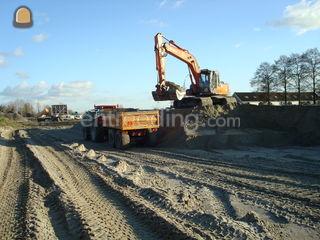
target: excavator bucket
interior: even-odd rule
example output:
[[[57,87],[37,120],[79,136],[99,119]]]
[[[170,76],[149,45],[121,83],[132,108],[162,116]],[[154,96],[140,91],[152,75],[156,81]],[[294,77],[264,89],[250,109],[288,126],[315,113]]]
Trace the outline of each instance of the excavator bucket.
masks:
[[[155,101],[170,101],[177,100],[176,94],[171,92],[165,92],[160,94],[159,95],[157,91],[153,91],[152,94]]]
[[[152,94],[155,101],[170,101],[179,100],[183,99],[186,95],[186,90],[180,86],[171,82],[167,81],[165,83],[165,88],[162,89],[162,91],[153,91]]]

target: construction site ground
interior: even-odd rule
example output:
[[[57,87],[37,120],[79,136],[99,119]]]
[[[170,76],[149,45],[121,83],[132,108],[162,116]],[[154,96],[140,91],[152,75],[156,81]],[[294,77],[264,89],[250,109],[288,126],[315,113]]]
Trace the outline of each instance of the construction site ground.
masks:
[[[35,128],[15,131],[9,128],[1,128],[0,153],[0,239],[7,239],[320,239],[320,147],[280,147],[276,148],[254,147],[241,147],[225,149],[201,149],[160,147],[156,148],[134,147],[127,150],[118,150],[107,148],[105,143],[93,143],[82,140],[79,126],[42,126]]]

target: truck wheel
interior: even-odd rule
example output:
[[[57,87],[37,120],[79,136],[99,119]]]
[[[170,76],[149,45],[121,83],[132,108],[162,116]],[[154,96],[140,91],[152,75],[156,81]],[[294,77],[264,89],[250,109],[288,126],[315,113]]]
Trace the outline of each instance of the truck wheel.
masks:
[[[103,129],[98,128],[96,127],[92,127],[91,130],[91,137],[92,141],[97,142],[102,142],[104,139],[104,134],[102,133],[104,133]]]
[[[117,149],[123,149],[127,148],[130,143],[130,137],[128,133],[124,133],[120,131],[117,131],[116,133],[115,140],[115,144]]]
[[[113,129],[108,129],[107,132],[107,137],[108,135],[107,142],[108,147],[113,148],[115,147],[115,130]]]
[[[86,128],[82,128],[83,139],[86,140],[91,140],[91,138],[88,130],[90,129]]]
[[[155,147],[158,143],[158,132],[154,132],[150,129],[149,128],[146,136],[146,140],[145,142],[147,146],[151,147]]]

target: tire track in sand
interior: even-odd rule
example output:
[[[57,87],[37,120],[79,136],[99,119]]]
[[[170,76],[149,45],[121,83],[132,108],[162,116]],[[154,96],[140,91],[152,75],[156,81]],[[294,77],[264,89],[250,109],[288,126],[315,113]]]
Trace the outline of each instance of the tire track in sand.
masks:
[[[54,182],[63,192],[64,201],[69,203],[69,208],[72,208],[78,214],[83,227],[84,233],[78,237],[94,239],[159,239],[144,223],[136,219],[133,213],[123,206],[117,197],[107,192],[97,178],[79,164],[64,153],[56,151],[49,146],[42,146],[39,139],[37,143],[29,141],[28,147],[33,153],[35,157],[39,160]]]
[[[0,233],[1,239],[14,239],[23,236],[25,231],[23,224],[21,224],[21,220],[23,220],[23,215],[21,211],[24,203],[22,194],[24,190],[25,184],[23,160],[16,150],[14,146],[14,140],[6,139],[1,139],[1,150],[2,152],[0,166],[1,164],[0,180],[1,178],[0,187],[0,214],[1,218],[0,227]]]

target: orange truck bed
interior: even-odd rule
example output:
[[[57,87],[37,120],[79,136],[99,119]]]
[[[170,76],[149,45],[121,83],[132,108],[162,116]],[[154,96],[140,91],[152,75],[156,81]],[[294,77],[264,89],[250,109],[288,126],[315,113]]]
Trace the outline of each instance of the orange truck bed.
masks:
[[[104,122],[104,127],[122,130],[123,131],[137,130],[146,129],[156,129],[160,127],[160,122],[159,111],[119,111],[116,110],[112,111],[108,111],[103,114]]]

